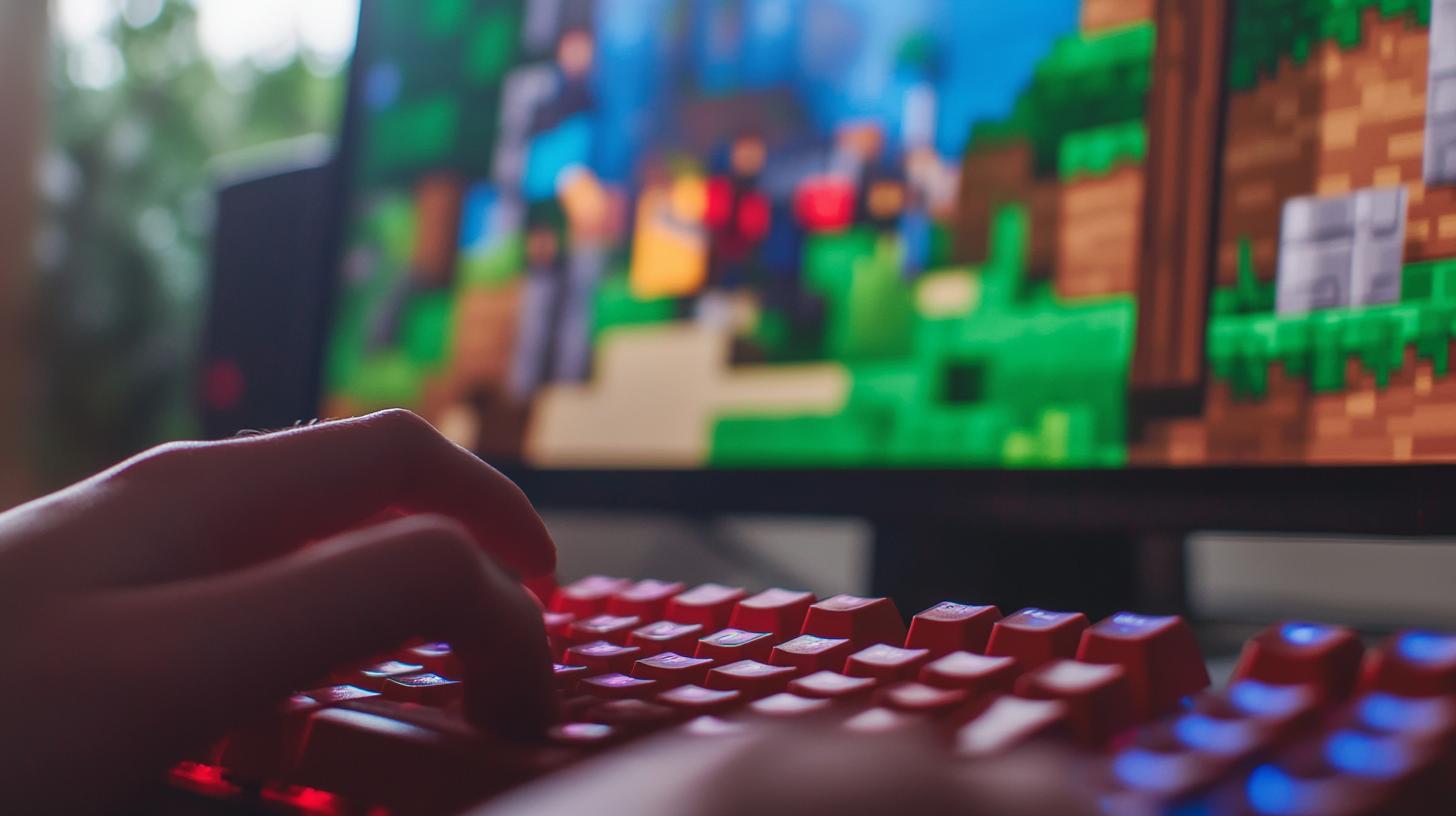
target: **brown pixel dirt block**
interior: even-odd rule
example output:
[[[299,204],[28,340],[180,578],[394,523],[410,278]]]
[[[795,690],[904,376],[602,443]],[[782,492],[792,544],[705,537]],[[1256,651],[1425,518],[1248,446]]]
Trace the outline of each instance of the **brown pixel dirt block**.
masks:
[[[1029,273],[1034,279],[1049,274],[1054,265],[1057,251],[1056,241],[1060,196],[1056,180],[1035,178],[1031,147],[1026,144],[1014,144],[988,150],[968,151],[962,168],[956,232],[956,261],[962,263],[981,263],[987,258],[992,213],[1008,203],[1028,206],[1030,222]]]
[[[1054,279],[1057,293],[1064,298],[1078,298],[1132,292],[1136,284],[1135,273],[1140,248],[1144,176],[1141,168],[1121,167],[1105,177],[1079,179],[1063,186],[1061,193],[1061,214]]]
[[[1217,276],[1220,286],[1235,282],[1239,238],[1251,240],[1255,267],[1262,278],[1272,279],[1276,272],[1278,236],[1283,203],[1290,197],[1314,193],[1333,194],[1371,186],[1406,185],[1411,197],[1405,259],[1415,261],[1456,255],[1456,224],[1443,236],[1435,220],[1456,211],[1456,189],[1425,190],[1421,180],[1428,41],[1427,29],[1409,24],[1401,17],[1386,20],[1372,7],[1363,18],[1365,41],[1355,49],[1343,50],[1334,42],[1321,43],[1302,65],[1284,59],[1274,77],[1264,77],[1254,89],[1233,92],[1229,100]]]
[[[1118,27],[1152,18],[1154,11],[1154,0],[1085,0],[1082,4],[1080,26],[1082,32],[1094,32]]]

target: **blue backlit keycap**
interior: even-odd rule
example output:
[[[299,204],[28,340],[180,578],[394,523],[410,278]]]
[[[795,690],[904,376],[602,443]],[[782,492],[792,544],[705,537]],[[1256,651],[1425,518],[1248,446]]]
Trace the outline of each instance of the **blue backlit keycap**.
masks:
[[[1308,685],[1318,689],[1328,700],[1340,700],[1349,696],[1356,684],[1364,649],[1355,633],[1344,627],[1302,622],[1286,622],[1265,630],[1247,642],[1233,674],[1234,679],[1253,679],[1273,684]]]
[[[1456,705],[1450,698],[1440,697],[1415,698],[1398,696],[1384,692],[1371,692],[1357,698],[1352,707],[1351,717],[1355,725],[1367,731],[1416,737],[1432,735],[1456,733]]]

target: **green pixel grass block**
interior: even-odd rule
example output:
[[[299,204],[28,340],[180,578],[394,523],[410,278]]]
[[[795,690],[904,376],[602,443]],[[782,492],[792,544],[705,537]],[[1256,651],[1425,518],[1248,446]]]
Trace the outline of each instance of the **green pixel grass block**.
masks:
[[[1303,63],[1321,42],[1332,41],[1344,49],[1354,48],[1363,42],[1363,17],[1371,8],[1387,19],[1405,17],[1413,24],[1429,27],[1431,11],[1430,0],[1239,0],[1235,4],[1230,38],[1228,76],[1231,87],[1237,90],[1251,89],[1262,77],[1274,75],[1281,58],[1287,57],[1297,64]]]
[[[498,287],[519,279],[523,273],[524,263],[524,239],[519,235],[512,235],[504,238],[485,250],[464,250],[460,256],[458,277],[461,286],[478,287]]]
[[[848,464],[885,463],[898,466],[1116,466],[1126,461],[1125,404],[1135,311],[1130,297],[1071,304],[1058,301],[1047,287],[1029,288],[1024,281],[1028,219],[1023,207],[1006,207],[994,214],[988,263],[970,273],[981,276],[982,299],[970,314],[946,318],[911,317],[911,342],[904,353],[894,357],[845,361],[852,387],[841,414],[800,422],[803,418],[724,416],[715,423],[711,459],[717,464]],[[865,245],[847,237],[815,248],[821,261],[851,257]],[[818,269],[819,280],[833,282],[843,267]]]
[[[487,85],[499,82],[517,58],[518,31],[520,26],[517,16],[506,10],[491,10],[483,17],[469,36],[466,47],[464,67],[465,76],[473,83]]]
[[[449,96],[440,96],[391,108],[375,114],[368,122],[373,131],[370,138],[365,140],[364,166],[367,177],[375,179],[397,171],[446,160],[455,148],[460,113],[458,100]]]
[[[1070,34],[1058,41],[1036,68],[1031,81],[1015,102],[1010,116],[1000,121],[975,123],[971,136],[971,148],[1020,141],[1029,142],[1034,152],[1036,171],[1044,176],[1058,172],[1062,142],[1069,134],[1142,119],[1151,82],[1151,64],[1157,35],[1152,22],[1143,22],[1104,32]]]
[[[900,249],[895,238],[878,236],[869,228],[859,228],[840,233],[813,235],[807,242],[804,274],[811,288],[826,298],[825,349],[828,357],[845,361],[900,356],[908,352],[914,308],[912,289],[902,276],[903,263]]]
[[[1401,302],[1369,307],[1319,311],[1297,315],[1275,315],[1271,309],[1247,313],[1216,312],[1209,321],[1207,357],[1213,376],[1228,382],[1236,396],[1253,399],[1267,394],[1269,367],[1278,362],[1290,376],[1306,378],[1314,392],[1330,392],[1345,388],[1346,360],[1355,357],[1383,387],[1404,362],[1405,349],[1413,347],[1419,359],[1430,360],[1437,374],[1449,372],[1449,344],[1456,335],[1456,259],[1407,264],[1403,270]]]
[[[439,367],[447,358],[453,334],[454,297],[452,292],[441,290],[415,293],[405,308],[401,326],[401,346],[407,358],[422,369],[431,370]]]
[[[1069,180],[1079,176],[1103,177],[1120,165],[1141,165],[1146,155],[1146,128],[1141,118],[1130,121],[1067,134],[1060,146],[1059,161],[1059,178]]]

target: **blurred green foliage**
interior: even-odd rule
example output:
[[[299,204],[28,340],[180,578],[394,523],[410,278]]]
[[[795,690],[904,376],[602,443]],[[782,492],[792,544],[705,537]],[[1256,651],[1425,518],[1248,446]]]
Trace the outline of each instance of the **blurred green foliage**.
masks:
[[[32,311],[33,344],[41,378],[38,419],[31,437],[37,479],[43,487],[69,481],[162,440],[194,434],[193,379],[205,298],[213,158],[223,154],[308,133],[331,133],[341,109],[342,80],[339,68],[316,69],[299,54],[277,66],[215,66],[198,43],[196,10],[188,0],[165,0],[156,16],[135,27],[119,16],[106,30],[101,52],[120,61],[108,83],[78,82],[77,60],[95,57],[57,35],[51,69],[50,147],[40,172],[44,219],[39,240],[35,306]]]

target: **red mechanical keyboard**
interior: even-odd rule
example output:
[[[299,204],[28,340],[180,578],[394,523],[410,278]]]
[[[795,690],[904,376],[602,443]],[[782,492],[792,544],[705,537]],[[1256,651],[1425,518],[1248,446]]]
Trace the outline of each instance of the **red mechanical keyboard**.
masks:
[[[563,719],[540,745],[505,744],[474,732],[458,714],[463,684],[447,644],[415,644],[378,663],[337,673],[333,685],[296,694],[265,719],[238,729],[200,756],[174,766],[168,780],[175,795],[241,812],[309,815],[450,813],[615,746],[674,729],[708,740],[755,720],[787,721],[812,715],[851,735],[927,722],[951,755],[968,762],[1050,742],[1073,751],[1068,774],[1108,814],[1456,814],[1456,635],[1406,631],[1368,651],[1354,632],[1340,626],[1297,622],[1278,624],[1246,642],[1228,686],[1211,689],[1205,662],[1188,624],[1180,618],[1121,613],[1095,623],[1080,613],[1024,609],[1005,616],[995,607],[942,602],[905,620],[891,600],[771,589],[753,595],[741,588],[593,577],[556,589],[546,600],[545,623],[556,656],[555,677]]]

